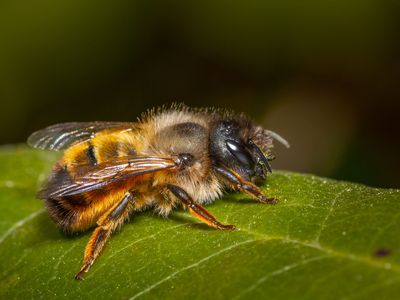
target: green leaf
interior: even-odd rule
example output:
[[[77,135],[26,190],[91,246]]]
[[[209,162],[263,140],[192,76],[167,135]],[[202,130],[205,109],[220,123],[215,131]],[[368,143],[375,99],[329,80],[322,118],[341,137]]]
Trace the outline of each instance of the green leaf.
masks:
[[[394,299],[400,297],[400,191],[377,189],[355,184],[287,172],[276,172],[269,179],[264,189],[267,194],[278,198],[280,202],[274,206],[260,204],[241,194],[229,194],[207,207],[220,221],[237,225],[238,231],[231,232],[214,230],[192,218],[186,211],[178,210],[168,218],[162,218],[151,212],[136,214],[112,239],[82,282],[74,280],[75,273],[79,270],[84,248],[91,232],[69,238],[60,233],[43,208],[43,203],[35,198],[35,193],[46,176],[56,158],[55,154],[20,147],[3,147],[0,151],[0,299],[29,298],[88,298],[145,299],[150,298],[255,299]]]

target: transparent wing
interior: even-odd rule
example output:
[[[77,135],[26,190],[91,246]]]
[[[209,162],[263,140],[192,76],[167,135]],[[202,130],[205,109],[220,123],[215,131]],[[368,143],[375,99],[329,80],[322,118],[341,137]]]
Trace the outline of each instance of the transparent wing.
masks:
[[[73,177],[65,170],[61,170],[57,173],[53,174],[48,184],[39,194],[39,198],[55,198],[80,194],[95,190],[106,186],[112,183],[131,177],[155,172],[168,169],[179,169],[179,160],[172,158],[150,157],[134,157],[136,158],[114,160],[102,163],[96,166],[88,165],[82,165],[77,168],[77,172]]]
[[[56,150],[56,151],[64,149],[76,142],[86,140],[92,138],[95,133],[105,129],[120,128],[120,130],[134,128],[134,123],[126,122],[70,122],[66,123],[56,124],[35,132],[29,136],[27,143],[31,146],[35,148],[52,150]]]

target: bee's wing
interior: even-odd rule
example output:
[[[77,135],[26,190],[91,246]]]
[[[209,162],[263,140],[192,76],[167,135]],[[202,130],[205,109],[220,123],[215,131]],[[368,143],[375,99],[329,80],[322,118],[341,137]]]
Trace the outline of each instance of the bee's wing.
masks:
[[[130,129],[134,127],[134,123],[124,122],[70,122],[66,123],[56,124],[35,132],[29,136],[27,143],[31,146],[35,148],[53,150],[61,150],[66,148],[76,142],[87,140],[93,137],[94,134],[105,129]]]
[[[48,184],[39,194],[39,198],[55,198],[76,195],[102,188],[112,183],[131,177],[155,172],[168,169],[172,170],[180,168],[177,160],[173,158],[151,157],[134,157],[136,158],[122,159],[102,163],[96,166],[85,165],[77,166],[77,173],[72,177],[66,170],[62,170],[57,174],[51,178]]]

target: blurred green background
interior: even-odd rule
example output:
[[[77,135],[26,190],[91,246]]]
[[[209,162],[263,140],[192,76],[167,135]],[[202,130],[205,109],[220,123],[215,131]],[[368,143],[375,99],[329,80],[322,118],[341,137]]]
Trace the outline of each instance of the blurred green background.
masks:
[[[49,124],[70,121],[108,120],[131,121],[147,108],[175,101],[194,106],[211,106],[227,107],[247,113],[264,126],[280,133],[291,142],[292,148],[288,150],[278,147],[273,167],[305,172],[382,187],[400,187],[399,135],[400,57],[400,2],[387,0],[321,1],[314,0],[230,1],[64,1],[16,1],[2,0],[0,6],[0,144],[24,142],[30,133]]]

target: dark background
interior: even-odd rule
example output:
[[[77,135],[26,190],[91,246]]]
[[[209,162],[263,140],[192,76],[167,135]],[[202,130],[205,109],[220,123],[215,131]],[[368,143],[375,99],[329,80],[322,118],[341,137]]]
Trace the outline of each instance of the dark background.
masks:
[[[30,133],[49,124],[70,121],[107,120],[132,121],[146,108],[173,102],[183,102],[189,105],[227,107],[247,113],[264,126],[280,133],[290,141],[292,147],[289,151],[278,146],[275,167],[360,182],[379,187],[400,187],[399,135],[400,59],[400,2],[385,0],[294,1],[290,0],[254,1],[90,1],[64,0],[20,1],[2,0],[0,6],[0,144],[24,142]]]

